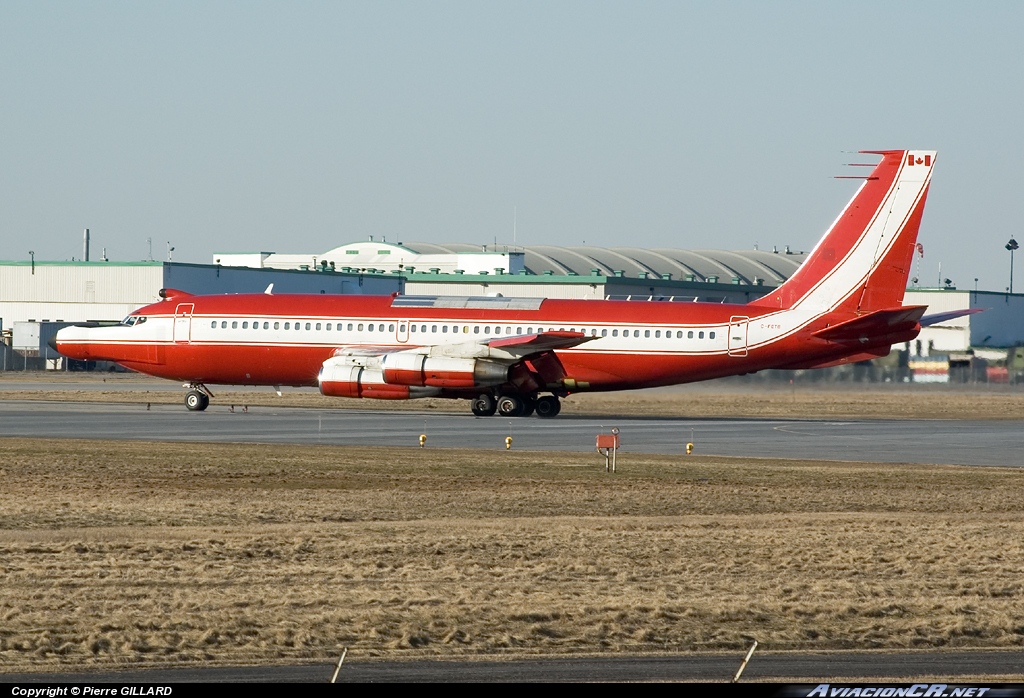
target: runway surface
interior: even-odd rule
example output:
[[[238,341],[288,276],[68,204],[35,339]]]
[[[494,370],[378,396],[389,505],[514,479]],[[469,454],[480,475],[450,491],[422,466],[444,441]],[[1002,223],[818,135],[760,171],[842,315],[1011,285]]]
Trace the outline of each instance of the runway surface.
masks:
[[[343,666],[337,682],[521,682],[684,681],[729,682],[743,657],[736,655],[690,655],[670,657],[619,657],[542,658],[504,661],[413,660],[393,661],[363,661],[350,657]],[[755,654],[743,675],[745,681],[795,680],[813,684],[823,680],[868,678],[896,681],[928,676],[951,681],[960,676],[1019,675],[1019,654],[1012,652],[989,651],[961,652],[911,652],[898,654],[875,652],[822,654]],[[270,667],[206,667],[121,671],[0,674],[0,681],[11,683],[49,682],[74,683],[110,683],[253,682],[282,683],[292,682],[327,683],[336,668],[330,664],[313,665]]]
[[[594,452],[595,435],[619,427],[623,444],[622,457],[632,452],[684,454],[686,442],[693,441],[699,454],[901,463],[932,463],[1015,467],[1024,465],[1024,421],[901,420],[837,420],[720,418],[704,419],[645,417],[622,419],[561,416],[555,419],[478,417],[447,413],[252,407],[246,413],[215,404],[203,413],[188,412],[182,406],[125,404],[7,401],[0,403],[0,436],[230,442],[402,446],[416,446],[421,433],[428,435],[427,447],[479,449],[483,452],[503,449],[506,435],[513,436],[513,449],[578,451],[598,457]]]

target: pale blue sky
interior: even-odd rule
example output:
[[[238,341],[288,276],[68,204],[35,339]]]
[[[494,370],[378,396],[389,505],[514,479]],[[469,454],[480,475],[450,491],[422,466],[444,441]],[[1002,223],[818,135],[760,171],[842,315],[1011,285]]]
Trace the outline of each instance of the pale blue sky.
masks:
[[[856,149],[935,148],[940,155],[923,226],[923,280],[934,284],[939,269],[961,287],[1004,288],[1008,277],[1007,239],[1019,231],[1024,93],[1024,3],[628,2],[0,2],[0,259],[68,259],[81,254],[81,229],[92,229],[94,256],[105,246],[112,260],[145,258],[147,237],[153,237],[155,258],[165,258],[167,239],[176,247],[175,260],[209,262],[214,251],[318,252],[371,235],[398,240],[511,242],[513,206],[517,209],[520,244],[581,244],[734,249],[777,245],[809,250],[857,186],[835,178]]]

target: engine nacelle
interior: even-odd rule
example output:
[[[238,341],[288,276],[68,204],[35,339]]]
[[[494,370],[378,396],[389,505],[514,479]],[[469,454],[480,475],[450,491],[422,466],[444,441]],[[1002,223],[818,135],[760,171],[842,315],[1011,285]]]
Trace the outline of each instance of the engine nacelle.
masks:
[[[325,396],[400,400],[430,397],[440,394],[441,389],[430,387],[415,387],[385,383],[381,370],[354,365],[349,357],[334,357],[324,362],[319,375],[320,392]]]
[[[502,364],[486,360],[426,356],[417,354],[395,353],[384,355],[381,362],[383,379],[388,384],[411,386],[422,386],[444,388],[469,388],[494,386],[508,382],[508,367]]]

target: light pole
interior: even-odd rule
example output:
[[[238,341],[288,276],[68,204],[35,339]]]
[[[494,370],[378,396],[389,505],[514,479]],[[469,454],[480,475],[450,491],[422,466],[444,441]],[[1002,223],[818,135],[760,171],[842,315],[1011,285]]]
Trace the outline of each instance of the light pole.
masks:
[[[1009,293],[1013,294],[1013,252],[1019,248],[1017,241],[1012,237],[1004,247],[1010,252],[1011,259],[1010,264],[1010,276]]]
[[[33,276],[34,274],[34,251],[29,251],[30,256],[31,260],[31,272]]]

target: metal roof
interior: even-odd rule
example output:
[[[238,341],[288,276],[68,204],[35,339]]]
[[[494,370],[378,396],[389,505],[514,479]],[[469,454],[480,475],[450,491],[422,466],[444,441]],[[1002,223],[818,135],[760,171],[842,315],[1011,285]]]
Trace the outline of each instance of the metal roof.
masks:
[[[634,247],[607,248],[588,246],[567,247],[547,245],[524,246],[478,245],[467,243],[435,243],[403,242],[402,246],[420,254],[468,253],[485,251],[523,252],[526,269],[531,274],[577,275],[588,276],[596,269],[601,275],[614,276],[618,270],[622,276],[634,278],[646,275],[651,278],[661,278],[668,275],[677,280],[686,280],[691,275],[695,281],[705,281],[710,277],[718,277],[719,281],[729,283],[736,279],[739,283],[754,285],[758,279],[769,285],[777,285],[792,275],[804,260],[807,254],[753,250],[730,251],[716,250],[647,249]]]

